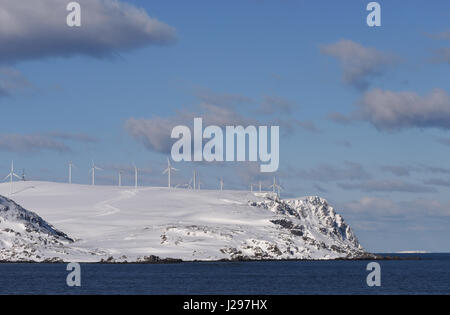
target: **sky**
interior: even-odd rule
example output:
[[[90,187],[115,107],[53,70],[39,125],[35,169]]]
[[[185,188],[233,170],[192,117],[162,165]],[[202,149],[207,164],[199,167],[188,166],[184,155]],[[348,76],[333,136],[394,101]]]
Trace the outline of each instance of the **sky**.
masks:
[[[381,27],[369,27],[366,23],[368,1],[271,1],[257,0],[235,1],[143,1],[81,0],[81,27],[68,27],[66,6],[70,1],[61,0],[3,1],[0,5],[0,104],[2,120],[0,127],[0,168],[6,177],[12,159],[19,174],[23,169],[28,179],[67,182],[69,160],[74,162],[73,182],[90,184],[89,169],[92,161],[104,170],[96,173],[98,184],[116,185],[118,170],[125,171],[123,183],[133,184],[132,164],[140,168],[140,185],[167,185],[167,177],[162,174],[172,143],[170,132],[176,124],[191,125],[194,117],[203,117],[205,125],[280,125],[280,168],[276,174],[261,174],[257,163],[233,163],[174,163],[179,170],[173,177],[174,184],[186,184],[197,169],[204,189],[217,189],[222,176],[227,189],[250,189],[250,184],[261,180],[268,187],[274,175],[283,186],[282,197],[290,198],[316,194],[326,198],[352,227],[364,247],[375,252],[409,250],[450,251],[450,164],[447,159],[450,148],[450,96],[449,85],[450,55],[450,2],[437,0],[430,3],[423,1],[381,1]]]

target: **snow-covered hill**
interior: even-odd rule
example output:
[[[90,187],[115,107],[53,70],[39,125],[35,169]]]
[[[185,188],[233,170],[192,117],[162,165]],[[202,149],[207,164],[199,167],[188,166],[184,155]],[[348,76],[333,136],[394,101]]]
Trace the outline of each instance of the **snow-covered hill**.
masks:
[[[14,193],[10,200],[4,197],[9,193],[9,184],[0,184],[0,256],[0,260],[14,261],[27,260],[39,261],[52,260],[95,262],[113,257],[113,261],[144,261],[153,255],[188,260],[251,259],[313,259],[358,258],[367,255],[350,228],[326,201],[318,197],[306,197],[297,199],[281,200],[271,193],[254,193],[239,191],[198,191],[149,187],[142,188],[74,185],[44,182],[16,182],[14,186]]]

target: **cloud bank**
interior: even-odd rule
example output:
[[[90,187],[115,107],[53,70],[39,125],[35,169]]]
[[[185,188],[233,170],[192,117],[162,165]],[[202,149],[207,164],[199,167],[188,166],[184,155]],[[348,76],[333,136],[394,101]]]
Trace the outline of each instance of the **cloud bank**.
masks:
[[[31,5],[30,1],[2,0],[0,12],[0,62],[12,64],[20,61],[50,57],[68,57],[76,55],[86,55],[98,58],[114,55],[123,51],[127,51],[149,45],[164,45],[172,43],[176,37],[174,28],[151,17],[143,10],[126,3],[114,0],[77,0],[81,7],[81,27],[67,27],[66,18],[69,12],[65,10],[69,1],[53,0],[33,0]]]
[[[442,89],[435,88],[428,94],[423,96],[411,91],[395,91],[375,89],[365,92],[361,98],[356,104],[356,110],[347,115],[338,113],[331,113],[328,118],[337,123],[346,124],[356,121],[365,121],[370,123],[379,130],[384,131],[397,131],[402,129],[415,128],[438,128],[446,130],[450,129],[450,95]],[[438,139],[439,142],[446,144],[446,139]]]
[[[407,128],[418,127],[422,128],[433,127],[445,129],[450,129],[450,97],[443,89],[435,89],[425,96],[421,96],[413,92],[396,92],[378,89],[373,90],[365,93],[358,105],[359,116],[363,119],[371,123],[377,128],[381,130],[395,130]]]

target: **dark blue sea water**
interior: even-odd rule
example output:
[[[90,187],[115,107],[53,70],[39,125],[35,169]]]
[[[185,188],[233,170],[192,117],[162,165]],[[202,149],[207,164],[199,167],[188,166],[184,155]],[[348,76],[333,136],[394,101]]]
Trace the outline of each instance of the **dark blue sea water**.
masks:
[[[410,256],[420,257],[420,260],[379,261],[381,268],[381,287],[368,287],[366,283],[368,261],[260,262],[214,263],[189,263],[158,265],[119,265],[81,264],[81,287],[69,287],[65,284],[68,273],[65,264],[0,264],[0,294],[227,294],[390,294],[450,294],[450,254],[414,254],[412,255],[397,255],[405,257]]]

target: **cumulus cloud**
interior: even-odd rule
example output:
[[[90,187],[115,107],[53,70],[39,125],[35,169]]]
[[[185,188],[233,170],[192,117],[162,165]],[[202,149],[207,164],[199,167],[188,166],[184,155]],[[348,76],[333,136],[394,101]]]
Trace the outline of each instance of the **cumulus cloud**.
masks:
[[[176,120],[169,118],[154,117],[149,119],[141,119],[129,118],[125,123],[125,129],[131,137],[142,144],[148,149],[152,151],[160,152],[165,154],[170,152],[173,141],[170,137],[172,128],[177,125]]]
[[[434,89],[426,96],[421,96],[413,92],[394,92],[386,90],[375,89],[365,93],[358,105],[358,112],[361,118],[371,123],[377,128],[381,130],[396,130],[405,128],[418,127],[422,128],[433,127],[446,129],[450,129],[450,97],[443,89]]]
[[[157,116],[149,118],[131,118],[127,119],[124,126],[127,133],[134,139],[145,146],[148,150],[165,154],[170,153],[171,148],[176,139],[171,139],[171,132],[174,127],[178,125],[184,125],[193,128],[193,118],[199,117],[202,118],[204,126],[213,125],[221,127],[230,126],[247,126],[251,125],[258,126],[262,125],[273,126],[280,126],[280,132],[285,136],[289,136],[300,130],[304,130],[310,132],[320,132],[320,129],[312,121],[300,120],[294,118],[280,117],[281,113],[286,111],[288,105],[282,105],[284,109],[278,110],[270,115],[254,115],[251,109],[244,108],[243,105],[255,103],[252,99],[240,94],[220,93],[215,93],[206,89],[198,89],[195,94],[200,102],[196,106],[176,112],[173,116],[161,117]],[[271,99],[274,103],[270,106],[275,106],[275,99]]]
[[[202,117],[204,125],[214,125],[222,127],[229,125],[242,125],[244,126],[257,124],[255,120],[244,117],[232,108],[219,106],[207,103],[202,103],[193,111],[178,112],[173,116],[165,118],[161,117],[155,117],[147,119],[142,119],[130,118],[125,123],[125,131],[137,141],[143,144],[149,150],[166,154],[170,152],[172,146],[176,139],[171,139],[171,131],[175,126],[180,125],[192,126],[194,117]]]
[[[114,0],[80,0],[76,1],[81,5],[81,27],[72,28],[67,26],[66,17],[69,12],[65,10],[69,1],[53,0],[34,0],[31,5],[29,1],[3,0],[0,11],[0,62],[7,63],[14,63],[19,61],[49,57],[69,57],[75,55],[87,55],[98,58],[112,55],[151,44],[162,45],[172,43],[175,39],[175,32],[174,28],[149,16],[143,9],[139,9],[130,4]]]
[[[346,190],[358,190],[366,192],[393,192],[416,193],[435,193],[438,191],[436,189],[422,185],[396,180],[370,180],[357,183],[339,183],[338,186]]]
[[[334,114],[334,121],[339,122],[347,123],[358,120],[366,121],[370,123],[379,130],[386,131],[394,131],[409,128],[433,128],[450,129],[450,96],[446,91],[436,88],[431,91],[428,95],[422,96],[414,92],[408,91],[402,91],[398,92],[379,89],[375,89],[365,92],[361,99],[356,104],[356,110],[347,115],[341,114]],[[439,139],[440,143],[447,144],[447,139]]]
[[[341,40],[332,44],[322,46],[320,50],[322,54],[334,57],[339,60],[343,73],[343,81],[347,84],[351,85],[360,90],[366,90],[370,84],[370,79],[384,74],[388,68],[390,66],[398,62],[398,58],[392,55],[382,52],[370,47],[366,47],[350,40]]]

